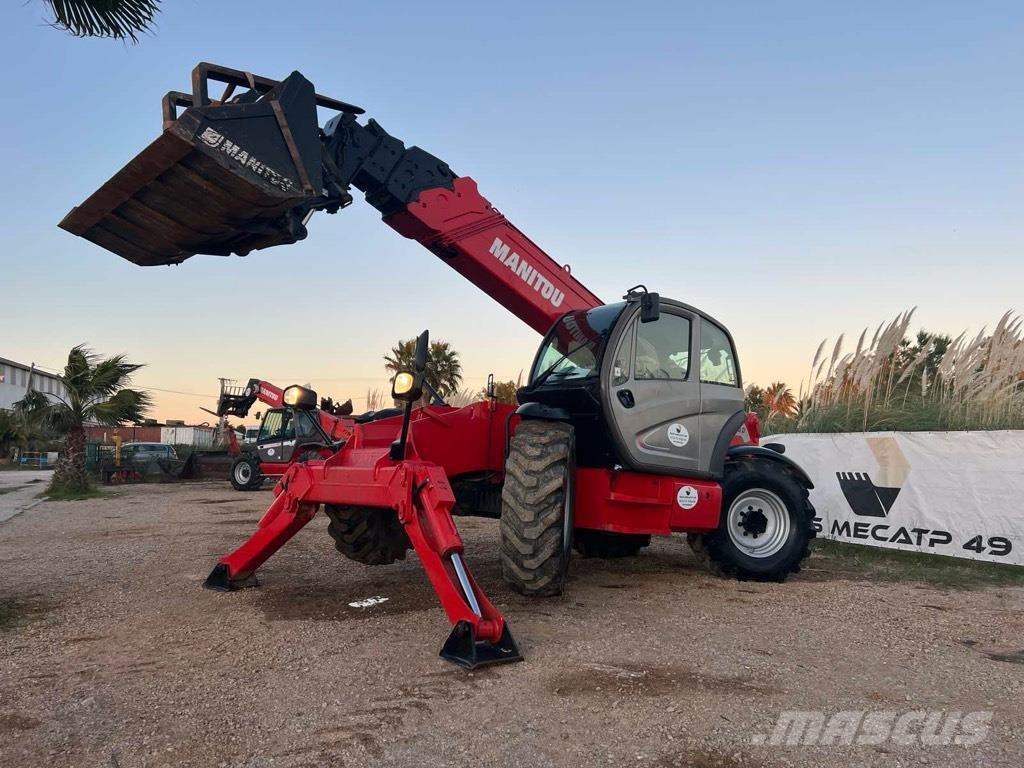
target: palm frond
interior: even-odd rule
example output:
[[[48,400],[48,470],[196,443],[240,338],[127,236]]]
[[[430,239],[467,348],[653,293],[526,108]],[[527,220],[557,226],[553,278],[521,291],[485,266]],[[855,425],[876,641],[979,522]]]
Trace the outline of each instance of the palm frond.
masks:
[[[150,31],[162,0],[43,0],[52,12],[52,25],[79,37],[102,37],[120,39],[129,39],[133,42],[138,42],[138,35]]]
[[[96,363],[92,370],[89,383],[92,394],[96,397],[105,397],[113,394],[128,383],[133,373],[145,366],[138,364],[129,363],[124,355],[116,355]]]
[[[140,422],[144,414],[152,404],[152,399],[148,392],[126,389],[121,389],[109,398],[92,406],[90,410],[91,419],[98,423],[109,426],[114,426],[127,422]]]

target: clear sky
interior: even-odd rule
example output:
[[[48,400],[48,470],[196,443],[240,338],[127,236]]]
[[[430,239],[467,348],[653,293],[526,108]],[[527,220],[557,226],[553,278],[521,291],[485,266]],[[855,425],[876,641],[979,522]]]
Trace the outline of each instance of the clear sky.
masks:
[[[705,309],[728,324],[736,337],[747,381],[788,380],[795,388],[821,338],[862,329],[917,304],[919,324],[948,333],[992,324],[1006,308],[1024,309],[1024,86],[1024,4],[1017,2],[552,2],[480,3],[210,2],[166,0],[156,34],[133,46],[112,40],[76,40],[44,25],[42,2],[4,3],[0,53],[4,74],[0,208],[0,356],[56,368],[75,342],[149,363],[138,383],[185,394],[158,392],[157,417],[205,420],[219,376],[313,383],[324,394],[361,399],[369,387],[386,384],[381,358],[394,341],[427,327],[461,351],[468,385],[481,386],[489,372],[513,379],[531,360],[540,337],[417,245],[398,236],[361,200],[336,216],[318,216],[304,243],[239,258],[195,257],[179,267],[141,269],[55,227],[60,219],[158,134],[161,97],[168,89],[189,90],[189,70],[202,59],[278,78],[298,68],[325,94],[362,105],[391,132],[446,159],[457,173],[475,177],[486,198],[609,302],[637,282]]]

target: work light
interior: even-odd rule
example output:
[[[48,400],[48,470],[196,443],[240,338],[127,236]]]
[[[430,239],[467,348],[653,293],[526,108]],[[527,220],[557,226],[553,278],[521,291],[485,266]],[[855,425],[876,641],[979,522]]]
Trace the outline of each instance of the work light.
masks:
[[[301,409],[311,409],[316,407],[317,396],[315,391],[297,385],[293,385],[285,389],[282,398],[285,405]]]
[[[392,394],[393,398],[397,399],[401,399],[411,393],[415,385],[415,376],[409,372],[401,372],[396,375],[393,383]]]

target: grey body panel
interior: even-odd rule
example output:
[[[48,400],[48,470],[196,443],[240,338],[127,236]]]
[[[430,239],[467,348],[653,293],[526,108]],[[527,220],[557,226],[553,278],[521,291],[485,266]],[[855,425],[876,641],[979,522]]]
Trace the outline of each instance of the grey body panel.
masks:
[[[682,302],[661,298],[661,317],[653,323],[640,324],[638,305],[629,306],[621,316],[610,338],[601,368],[602,404],[612,437],[621,455],[634,469],[658,473],[718,476],[722,471],[722,431],[729,431],[726,441],[735,433],[736,417],[743,409],[743,393],[737,362],[735,366],[736,386],[701,382],[701,319],[717,324],[732,345],[727,331],[707,315]],[[660,337],[662,347],[674,340],[679,352],[668,357],[657,342]],[[683,355],[682,320],[688,320],[688,350]],[[667,332],[652,327],[664,322]],[[628,371],[622,363],[628,359]]]

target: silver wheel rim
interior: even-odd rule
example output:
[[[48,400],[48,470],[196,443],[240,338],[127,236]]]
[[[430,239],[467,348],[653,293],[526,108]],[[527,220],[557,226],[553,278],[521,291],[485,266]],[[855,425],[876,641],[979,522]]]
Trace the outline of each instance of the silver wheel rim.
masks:
[[[778,553],[789,539],[792,527],[789,512],[780,498],[772,492],[764,489],[754,488],[743,492],[732,504],[728,510],[726,523],[729,536],[734,545],[744,554],[753,558],[768,558]]]
[[[249,483],[252,477],[252,469],[248,462],[240,462],[235,469],[235,478],[238,483],[244,485]]]

